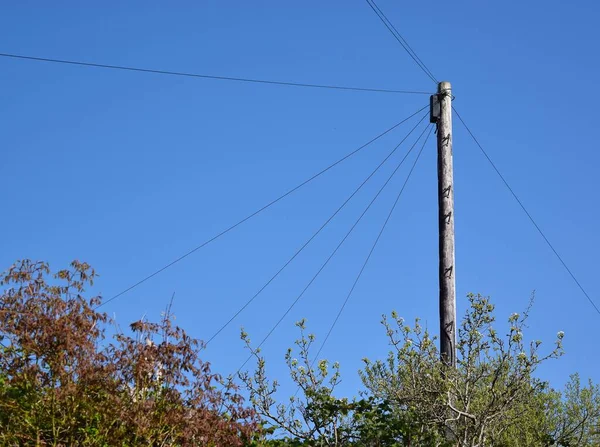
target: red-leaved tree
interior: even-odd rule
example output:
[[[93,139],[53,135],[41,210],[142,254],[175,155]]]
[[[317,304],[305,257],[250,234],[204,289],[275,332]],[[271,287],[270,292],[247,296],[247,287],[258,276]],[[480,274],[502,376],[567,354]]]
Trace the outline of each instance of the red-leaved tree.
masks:
[[[92,284],[96,274],[88,264],[74,261],[69,268],[52,275],[46,262],[19,261],[0,276],[0,445],[103,446],[109,445],[192,446],[241,446],[256,435],[259,427],[257,417],[233,386],[223,387],[221,377],[211,372],[210,365],[199,358],[203,343],[190,337],[181,328],[174,326],[168,311],[159,323],[139,321],[130,325],[130,334],[118,333],[113,340],[106,340],[107,326],[111,323],[106,314],[96,310],[101,301],[100,297],[84,298],[85,287]]]

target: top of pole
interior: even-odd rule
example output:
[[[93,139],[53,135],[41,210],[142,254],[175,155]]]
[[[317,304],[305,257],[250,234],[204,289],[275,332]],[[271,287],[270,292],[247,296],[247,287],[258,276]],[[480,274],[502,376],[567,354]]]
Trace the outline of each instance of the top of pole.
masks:
[[[438,93],[442,93],[446,91],[451,91],[451,83],[447,81],[443,81],[438,84]]]

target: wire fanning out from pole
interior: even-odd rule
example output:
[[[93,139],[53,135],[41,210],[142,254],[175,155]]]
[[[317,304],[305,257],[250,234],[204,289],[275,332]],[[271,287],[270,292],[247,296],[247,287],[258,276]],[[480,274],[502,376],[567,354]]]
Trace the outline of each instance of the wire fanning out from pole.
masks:
[[[314,365],[328,340],[346,306],[356,287],[379,241],[384,232],[387,225],[402,195],[413,172],[429,139],[434,128],[433,126],[429,126],[429,131],[410,170],[392,207],[378,235],[373,244],[371,249],[366,258],[354,282],[326,335],[314,358],[311,366]]]
[[[130,286],[100,304],[97,308],[101,307],[114,300],[142,284],[211,243],[267,209],[304,186],[344,161],[348,159],[379,139],[404,123],[427,108],[429,106],[425,106],[409,116],[370,140],[361,146],[328,166],[278,197],[224,230],[167,264]]]
[[[391,22],[377,5],[374,0],[366,0],[371,8],[390,32],[396,39],[413,60],[430,79],[437,85],[439,82],[433,74],[423,62],[412,48]]]
[[[595,303],[563,259],[546,236],[524,205],[495,164],[479,142],[456,109],[453,107],[454,112],[485,157],[506,187],[517,202],[528,218],[565,269],[590,303],[594,308],[599,315],[600,313],[600,308]]]
[[[256,348],[254,348],[254,352],[260,349],[273,333],[302,297],[325,268],[361,221],[403,164],[427,130],[427,125],[423,131],[412,146],[389,176],[373,198],[366,207],[329,256],[321,266],[316,273],[307,284],[302,291],[290,305],[276,323],[262,340]],[[235,375],[239,374],[244,366],[251,360],[254,354],[252,352],[250,355],[237,370]],[[424,120],[427,115],[425,115],[420,122]]]
[[[321,89],[326,89],[380,93],[407,94],[430,94],[429,92],[389,89],[369,88],[306,83],[279,81],[237,77],[201,74],[185,72],[181,72],[125,66],[112,65],[69,60],[29,56],[7,53],[0,53],[0,57],[52,63],[99,68],[165,75],[205,79],[227,81],[243,82],[248,83],[310,88]]]
[[[434,128],[434,126],[430,126],[430,130],[414,162],[396,199],[390,211],[361,268],[347,296],[339,310],[326,335],[311,363],[309,368],[313,368],[337,323],[356,287],[385,229],[410,178],[417,164]],[[294,395],[294,399],[300,390],[300,386],[298,386]],[[292,403],[291,401],[285,411],[289,410]]]
[[[321,232],[367,183],[383,166],[396,152],[399,148],[409,137],[420,124],[422,121],[421,119],[408,133],[390,152],[346,199],[320,227],[288,260],[248,301],[246,301],[242,307],[236,311],[230,319],[225,323],[205,342],[205,347],[209,344],[253,302],[285,269]]]

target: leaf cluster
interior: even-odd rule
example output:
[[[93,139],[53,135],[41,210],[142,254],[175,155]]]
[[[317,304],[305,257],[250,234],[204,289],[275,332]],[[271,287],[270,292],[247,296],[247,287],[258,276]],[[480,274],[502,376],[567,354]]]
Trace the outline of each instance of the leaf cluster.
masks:
[[[561,357],[563,333],[559,331],[552,346],[544,351],[541,340],[527,341],[524,334],[533,299],[523,313],[509,315],[504,336],[499,334],[494,314],[494,306],[488,297],[470,294],[468,308],[458,328],[456,368],[441,360],[436,338],[417,320],[410,326],[394,312],[382,320],[391,349],[386,359],[373,361],[364,358],[364,368],[359,373],[366,389],[352,399],[334,396],[335,386],[340,382],[339,365],[334,363],[330,370],[327,360],[310,358],[309,350],[315,339],[313,335],[306,335],[304,320],[298,323],[301,335],[297,341],[298,357],[289,349],[285,357],[293,382],[298,386],[299,396],[292,396],[287,404],[276,403],[275,395],[279,384],[267,378],[265,360],[257,349],[252,351],[257,361],[255,374],[244,374],[243,379],[250,392],[252,402],[273,437],[264,445],[278,445],[389,447],[408,446],[440,447],[593,446],[600,445],[600,388],[591,382],[582,387],[578,375],[573,376],[563,392],[556,391],[535,375],[541,364]],[[242,334],[247,346],[252,350],[247,334]]]
[[[85,287],[92,284],[96,274],[88,264],[74,261],[69,268],[52,275],[47,263],[24,260],[17,263],[2,275],[0,304],[0,444],[5,445],[158,446],[241,446],[256,435],[259,425],[254,411],[245,405],[242,397],[233,385],[223,389],[221,376],[211,372],[210,365],[200,359],[202,344],[173,324],[173,317],[168,311],[158,324],[143,320],[131,324],[129,334],[119,332],[111,342],[106,337],[107,325],[111,323],[106,315],[96,310],[101,301],[100,297],[85,298]]]

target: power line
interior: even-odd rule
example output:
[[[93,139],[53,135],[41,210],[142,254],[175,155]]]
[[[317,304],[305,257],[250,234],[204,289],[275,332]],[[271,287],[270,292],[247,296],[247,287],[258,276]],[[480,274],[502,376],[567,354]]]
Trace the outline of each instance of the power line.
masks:
[[[375,2],[374,0],[369,0],[372,4],[390,26],[393,30],[393,35],[395,32],[395,37],[400,39],[404,45],[406,50],[409,51],[409,54],[413,55],[417,63],[421,66],[434,82],[439,83],[431,71],[420,58],[414,50],[393,24]]]
[[[373,244],[371,249],[362,266],[350,290],[338,312],[323,341],[318,351],[315,356],[311,366],[312,367],[320,354],[334,329],[350,298],[354,291],[382,235],[397,205],[414,170],[419,160],[434,127],[430,126],[430,130],[411,168],[399,193],[378,235]]]
[[[232,317],[217,330],[205,343],[205,347],[212,341],[250,305],[283,271],[320,233],[365,185],[393,155],[397,150],[409,137],[425,118],[423,117],[393,149],[347,198],[307,241],[300,247],[276,273],[239,309],[234,313]]]
[[[395,201],[381,229],[352,286],[327,333],[322,343],[312,361],[309,368],[313,368],[314,364],[318,361],[319,356],[328,340],[346,306],[370,259],[389,221],[400,198],[422,153],[425,146],[434,128],[431,125],[430,130],[421,148]],[[300,386],[298,386],[294,395],[294,399],[300,390]],[[292,404],[292,402],[286,407],[286,413]]]
[[[594,308],[599,315],[600,311],[598,307],[567,265],[531,215],[517,195],[491,159],[465,122],[456,109],[453,107],[454,112],[483,154],[494,170],[520,206],[541,236],[560,262],[587,299]]]
[[[366,0],[371,8],[390,32],[419,67],[434,83],[438,83],[437,79],[418,56],[416,53],[385,15],[381,9],[377,6],[374,0]]]
[[[377,140],[393,130],[428,107],[429,106],[425,106],[393,126],[376,136],[366,143],[328,166],[301,183],[286,192],[244,218],[189,251],[132,285],[100,304],[97,308],[103,306],[128,292],[152,278],[177,263],[224,235],[278,202],[296,191],[318,177],[357,153]]]
[[[281,323],[293,308],[335,255],[354,230],[365,215],[392,179],[404,162],[408,157],[418,142],[424,134],[428,126],[426,126],[424,130],[390,175],[364,210],[333,251],[311,279],[302,291],[291,304],[284,313],[259,344],[254,351],[259,350]],[[241,371],[241,370],[253,356],[253,354],[251,354],[238,369],[236,375]]]
[[[311,88],[369,92],[380,93],[409,94],[432,94],[428,92],[418,91],[388,89],[370,88],[318,84],[281,81],[213,75],[153,69],[149,69],[137,67],[112,65],[61,59],[46,58],[6,53],[0,53],[0,57],[10,58],[34,61],[73,65],[80,66],[137,72],[186,77],[229,81],[286,86]]]

